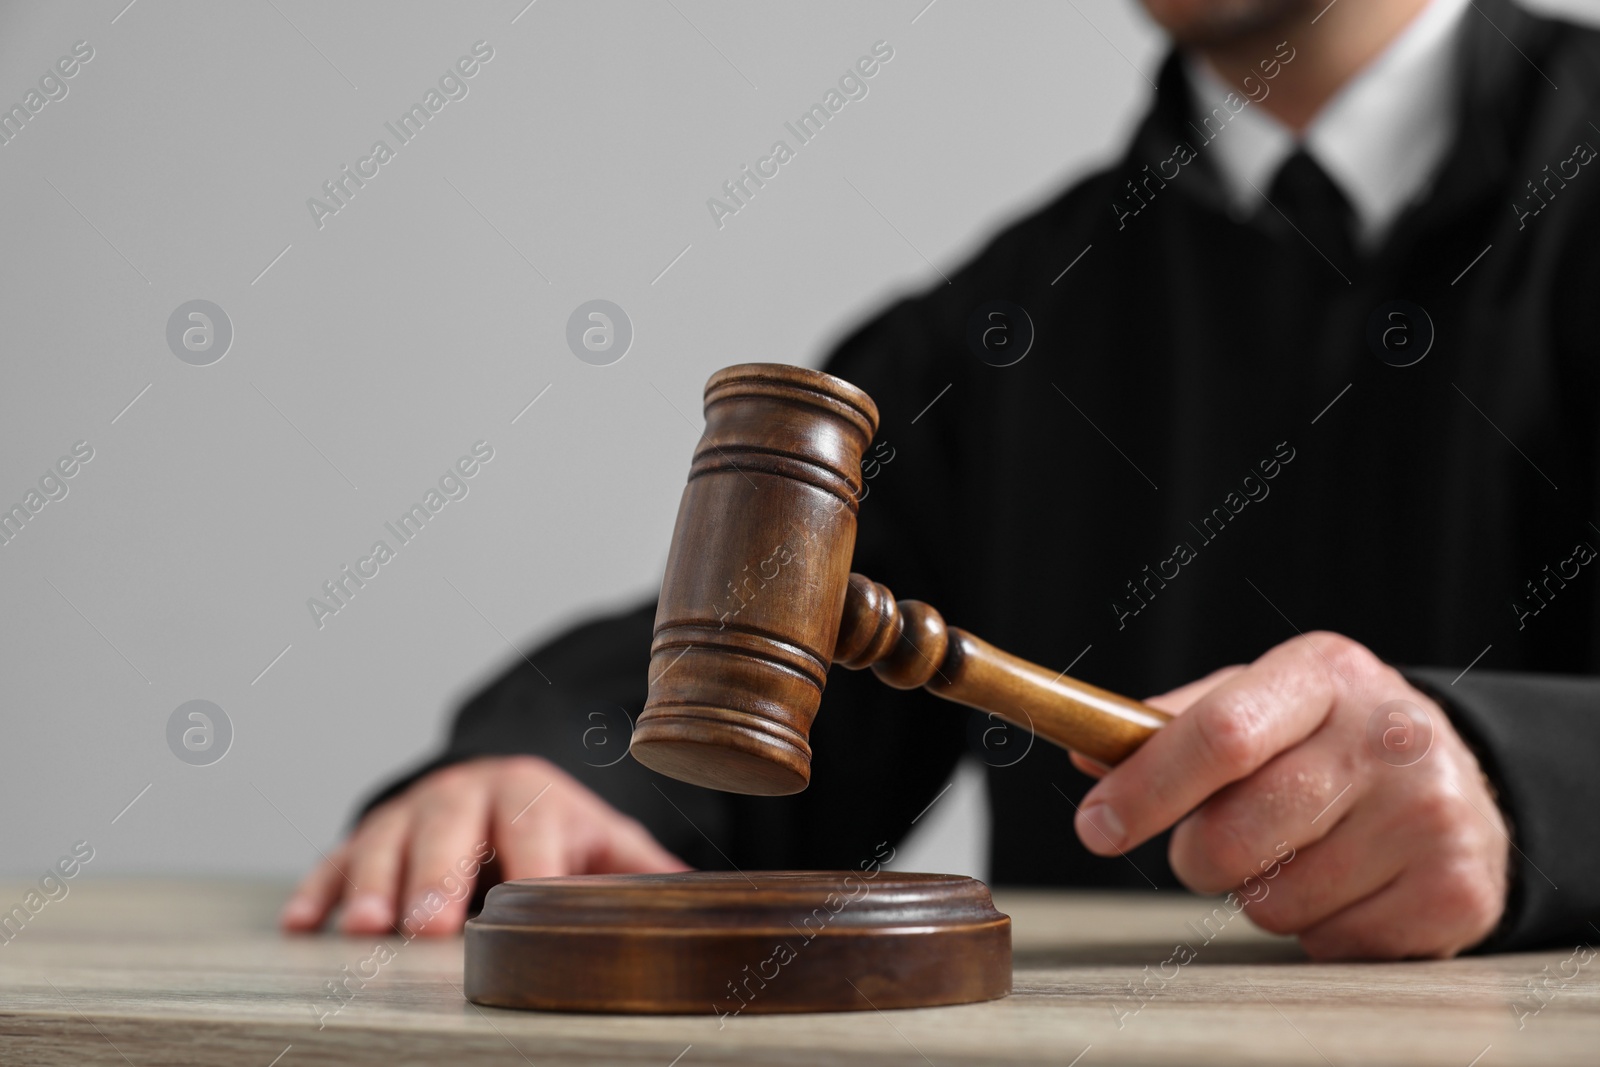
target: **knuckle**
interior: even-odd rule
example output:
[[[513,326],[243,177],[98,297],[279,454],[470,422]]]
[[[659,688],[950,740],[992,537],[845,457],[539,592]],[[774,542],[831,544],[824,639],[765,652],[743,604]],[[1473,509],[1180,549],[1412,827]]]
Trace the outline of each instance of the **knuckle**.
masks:
[[[1504,896],[1499,884],[1490,873],[1477,864],[1461,862],[1444,866],[1435,880],[1434,891],[1429,900],[1439,918],[1451,927],[1451,941],[1464,947],[1480,939],[1490,931],[1498,921],[1503,910]]]
[[[1371,675],[1381,664],[1375,655],[1361,643],[1344,635],[1328,631],[1318,631],[1307,635],[1333,677],[1341,677],[1354,681]]]
[[[1259,765],[1268,754],[1266,750],[1268,741],[1267,714],[1259,700],[1242,693],[1232,693],[1221,696],[1201,709],[1195,720],[1200,743],[1211,764],[1223,771],[1235,776],[1245,773]]]
[[[476,769],[469,763],[457,763],[439,769],[428,775],[418,783],[418,792],[431,794],[454,793],[468,787],[477,778]]]
[[[1469,934],[1468,945],[1475,943],[1490,934],[1499,924],[1505,909],[1505,893],[1500,882],[1483,877],[1476,885],[1469,912]]]
[[[554,764],[542,757],[528,754],[519,754],[503,757],[498,762],[498,769],[503,779],[515,781],[524,781],[532,779],[560,782],[566,778],[565,774]]]
[[[1411,799],[1408,813],[1413,826],[1433,839],[1456,838],[1465,821],[1462,803],[1444,783],[1437,782],[1422,790]]]

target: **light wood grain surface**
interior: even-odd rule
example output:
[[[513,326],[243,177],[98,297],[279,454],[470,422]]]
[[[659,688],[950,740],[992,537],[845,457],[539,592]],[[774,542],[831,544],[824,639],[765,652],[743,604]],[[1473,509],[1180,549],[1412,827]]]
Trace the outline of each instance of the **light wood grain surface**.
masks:
[[[543,1014],[477,1008],[461,997],[461,940],[384,941],[392,955],[334,1016],[324,986],[374,956],[376,939],[281,938],[271,924],[286,887],[254,883],[78,880],[66,898],[47,905],[0,949],[0,1064],[229,1065],[299,1067],[315,1064],[632,1064],[661,1067],[722,1063],[947,1065],[972,1063],[1127,1064],[1438,1064],[1452,1067],[1600,1063],[1600,958],[1576,966],[1572,950],[1396,965],[1312,965],[1288,941],[1266,937],[1237,917],[1208,945],[1196,931],[1215,903],[1185,896],[995,892],[996,904],[1015,920],[1015,994],[1002,1001],[953,1008],[799,1016],[662,1017]],[[1191,963],[1164,966],[1179,941],[1196,950]],[[0,882],[0,905],[20,901],[28,887]],[[1127,990],[1148,975],[1143,1007]],[[1528,980],[1545,980],[1539,1000],[1528,993]]]

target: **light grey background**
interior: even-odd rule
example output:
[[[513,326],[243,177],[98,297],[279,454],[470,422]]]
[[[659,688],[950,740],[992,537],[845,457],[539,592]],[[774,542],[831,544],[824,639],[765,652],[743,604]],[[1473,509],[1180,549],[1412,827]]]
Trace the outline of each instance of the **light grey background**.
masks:
[[[505,0],[442,4],[102,0],[0,7],[0,103],[8,108],[81,39],[96,55],[0,154],[0,506],[10,508],[73,443],[87,439],[95,456],[0,554],[5,731],[0,742],[0,874],[34,876],[83,838],[97,849],[89,872],[298,873],[337,839],[357,799],[434,748],[457,701],[534,642],[584,615],[653,593],[699,422],[699,390],[713,369],[749,359],[818,363],[834,339],[897,292],[934,282],[998,226],[1117,152],[1145,102],[1165,44],[1130,0],[978,4],[962,0],[753,4],[716,0]],[[479,439],[495,451],[469,488],[319,631],[305,602],[376,539]],[[827,128],[719,231],[704,202],[769,145],[880,39],[895,55]],[[480,39],[495,51],[468,87],[319,231],[305,202],[376,139]],[[903,866],[982,873],[980,776],[970,769],[921,823]],[[636,330],[627,358],[604,368],[579,361],[564,342],[568,314],[595,297],[622,305]],[[166,346],[168,315],[193,298],[218,303],[234,323],[232,350],[207,368],[182,363]],[[219,704],[233,722],[232,750],[208,767],[181,762],[167,747],[168,716],[196,698]],[[1597,0],[1538,5],[1600,18]]]

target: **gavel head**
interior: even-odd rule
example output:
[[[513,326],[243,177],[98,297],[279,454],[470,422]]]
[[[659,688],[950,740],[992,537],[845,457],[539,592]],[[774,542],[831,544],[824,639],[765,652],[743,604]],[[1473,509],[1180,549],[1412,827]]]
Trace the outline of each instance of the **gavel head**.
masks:
[[[706,428],[695,453],[676,522],[654,627],[647,702],[634,731],[630,751],[637,761],[671,777],[723,791],[780,796],[804,790],[810,777],[809,733],[833,658],[848,586],[862,486],[861,461],[877,429],[878,409],[865,393],[841,379],[809,369],[777,364],[744,364],[720,370],[707,381],[704,404]]]

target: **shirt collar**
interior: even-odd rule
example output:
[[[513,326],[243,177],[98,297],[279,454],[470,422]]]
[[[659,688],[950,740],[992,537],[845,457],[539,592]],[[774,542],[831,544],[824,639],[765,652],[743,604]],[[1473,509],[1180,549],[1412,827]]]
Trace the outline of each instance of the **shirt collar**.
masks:
[[[1399,214],[1425,191],[1455,135],[1456,33],[1470,0],[1432,0],[1401,33],[1327,102],[1298,141],[1291,130],[1222,80],[1203,59],[1185,55],[1183,64],[1198,116],[1210,116],[1230,94],[1247,104],[1227,122],[1225,129],[1203,151],[1212,158],[1233,211],[1246,216],[1258,208],[1278,168],[1297,147],[1303,147],[1340,188],[1350,202],[1356,218],[1358,242],[1367,249],[1379,243]]]

